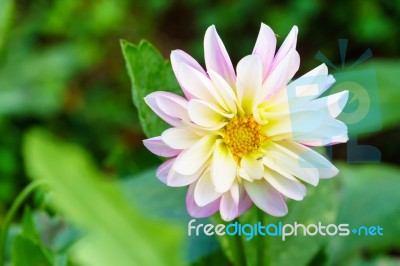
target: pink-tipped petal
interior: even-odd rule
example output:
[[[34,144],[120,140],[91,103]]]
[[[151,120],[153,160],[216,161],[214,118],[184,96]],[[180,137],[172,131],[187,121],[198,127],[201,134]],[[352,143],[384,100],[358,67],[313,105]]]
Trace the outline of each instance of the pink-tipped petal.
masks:
[[[265,81],[263,85],[262,91],[260,96],[263,100],[265,97],[270,98],[273,96],[285,87],[290,79],[292,78],[299,68],[300,62],[300,58],[298,52],[292,48],[280,62],[275,69],[272,70],[272,71]]]
[[[249,55],[241,59],[237,66],[237,76],[236,85],[239,101],[245,112],[252,113],[253,109],[256,104],[260,99],[259,97],[262,86],[262,67],[260,59],[255,55]]]
[[[271,66],[271,71],[273,71],[284,57],[287,55],[290,50],[295,49],[296,49],[297,38],[298,30],[297,26],[293,26],[291,30],[284,41],[276,54]]]
[[[220,203],[220,199],[218,199],[210,203],[203,207],[198,206],[195,201],[194,198],[194,193],[196,185],[196,183],[192,183],[189,187],[186,197],[186,205],[189,215],[195,218],[201,218],[208,217],[212,215],[216,212],[218,211]]]
[[[262,80],[264,81],[268,74],[273,60],[276,48],[276,36],[270,27],[262,23],[258,37],[255,46],[252,53],[260,57],[262,63],[263,71]]]
[[[161,96],[162,98],[164,92],[153,92],[145,97],[144,100],[149,107],[162,119],[169,124],[175,127],[181,126],[181,122],[182,122],[180,118],[174,117],[171,116],[166,113],[158,106],[157,97]]]
[[[189,120],[187,109],[188,107],[188,101],[184,98],[180,96],[173,93],[160,91],[155,94],[156,102],[161,111],[162,111],[166,114],[171,117],[176,118],[187,121]]]
[[[239,211],[238,206],[233,199],[230,193],[228,192],[229,193],[224,193],[221,199],[220,206],[220,212],[221,216],[224,221],[230,221],[234,219],[238,216]]]
[[[204,40],[204,49],[205,61],[207,70],[212,70],[216,72],[226,80],[230,86],[235,86],[235,74],[234,69],[232,63],[223,43],[218,34],[214,25],[212,25],[207,29]]]
[[[264,180],[256,180],[252,182],[244,182],[244,184],[246,191],[256,206],[265,212],[271,215],[279,217],[286,215],[288,211],[287,206],[281,194],[270,185]]]
[[[220,197],[221,193],[216,192],[212,183],[210,170],[206,170],[199,179],[196,186],[194,194],[194,198],[197,205],[201,207],[203,207],[214,201]]]
[[[181,50],[176,50],[172,51],[170,56],[171,62],[172,67],[176,77],[186,97],[186,98],[190,100],[193,96],[182,84],[180,80],[179,73],[179,65],[180,63],[184,63],[188,65],[197,70],[206,76],[207,76],[206,72],[204,70],[198,62],[192,57],[188,54]]]
[[[242,194],[239,202],[238,211],[238,216],[239,216],[246,212],[253,204],[253,203],[251,199],[248,195],[244,188],[242,188]]]
[[[174,158],[166,161],[159,166],[156,171],[156,175],[159,180],[165,184],[167,184],[167,179],[172,166],[175,160],[175,158]]]
[[[156,137],[143,140],[143,143],[146,148],[151,152],[156,155],[163,157],[172,157],[177,155],[182,151],[177,149],[173,149],[167,145],[162,141],[161,136]]]
[[[173,169],[173,165],[169,172],[167,179],[167,185],[171,187],[181,187],[189,185],[198,180],[203,173],[205,168],[204,164],[202,167],[198,169],[195,173],[188,175],[184,175],[177,172]]]

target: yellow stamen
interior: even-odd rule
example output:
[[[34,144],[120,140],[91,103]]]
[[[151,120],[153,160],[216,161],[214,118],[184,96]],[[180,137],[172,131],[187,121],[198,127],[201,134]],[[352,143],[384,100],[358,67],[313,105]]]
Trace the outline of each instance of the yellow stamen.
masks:
[[[261,140],[266,137],[260,132],[261,127],[250,114],[249,116],[237,117],[232,119],[225,127],[225,131],[224,140],[227,145],[232,153],[236,161],[238,161],[246,154],[255,150],[259,148]]]

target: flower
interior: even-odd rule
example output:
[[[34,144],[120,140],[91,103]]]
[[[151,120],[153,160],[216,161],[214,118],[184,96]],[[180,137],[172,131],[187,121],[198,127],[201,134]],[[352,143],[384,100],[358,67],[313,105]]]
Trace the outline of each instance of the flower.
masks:
[[[208,217],[219,210],[222,218],[228,222],[242,214],[254,204],[263,211],[274,216],[284,216],[288,211],[285,199],[302,200],[306,194],[305,182],[316,186],[320,178],[329,178],[338,174],[338,169],[310,147],[329,145],[348,141],[346,125],[336,119],[343,109],[348,97],[348,91],[341,92],[323,97],[318,97],[334,83],[334,78],[328,74],[327,67],[323,64],[294,81],[289,83],[299,68],[300,60],[296,47],[298,29],[295,25],[276,53],[276,35],[267,25],[262,24],[253,52],[239,61],[235,71],[227,52],[214,26],[208,28],[205,35],[204,44],[206,71],[188,54],[180,50],[171,51],[171,61],[173,70],[185,96],[183,97],[167,92],[155,92],[145,97],[145,101],[156,114],[172,126],[157,137],[144,140],[144,145],[154,154],[170,158],[157,168],[156,175],[161,181],[172,187],[189,186],[186,201],[188,213],[195,218]]]

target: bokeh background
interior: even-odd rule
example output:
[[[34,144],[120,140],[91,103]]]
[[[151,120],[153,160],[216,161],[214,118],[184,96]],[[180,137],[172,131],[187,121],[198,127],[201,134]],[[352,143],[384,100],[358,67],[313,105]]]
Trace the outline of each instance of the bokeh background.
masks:
[[[354,240],[349,247],[341,248],[341,240],[318,247],[311,257],[304,264],[324,262],[334,264],[342,263],[374,265],[380,263],[400,265],[400,187],[399,149],[400,145],[400,113],[399,109],[400,89],[398,79],[400,75],[400,1],[350,1],[340,0],[333,3],[315,0],[293,1],[276,1],[192,0],[184,1],[162,0],[137,1],[119,0],[74,1],[68,0],[47,1],[0,0],[0,224],[4,221],[6,213],[19,193],[31,180],[23,141],[33,128],[40,128],[40,139],[52,139],[54,135],[66,142],[78,144],[90,156],[104,180],[123,184],[133,201],[144,193],[141,185],[145,186],[147,194],[170,199],[176,193],[184,197],[183,192],[158,187],[153,170],[162,161],[143,148],[142,141],[145,137],[141,129],[137,112],[132,102],[131,85],[121,50],[120,38],[136,44],[142,39],[148,39],[167,59],[172,49],[181,49],[191,54],[203,64],[203,35],[208,26],[214,23],[235,65],[244,56],[252,51],[261,22],[267,23],[279,36],[277,43],[281,43],[293,25],[299,26],[298,49],[302,62],[297,77],[322,63],[318,53],[324,54],[336,67],[329,67],[333,73],[341,73],[346,80],[346,71],[372,70],[374,86],[365,90],[372,96],[375,107],[370,126],[355,129],[354,137],[363,145],[370,145],[380,150],[381,156],[353,164],[348,163],[348,145],[339,145],[329,152],[343,168],[343,176],[332,187],[336,192],[333,199],[337,199],[337,221],[350,222],[357,216],[359,223],[372,225],[383,224],[395,235],[365,240]],[[49,206],[47,192],[40,192],[26,202],[31,207],[34,223],[40,233],[62,232],[61,240],[57,238],[64,248],[56,249],[50,240],[41,244],[64,258],[57,261],[57,265],[68,265],[81,260],[69,257],[68,247],[78,238],[79,224],[72,230],[69,224],[69,214],[63,215]],[[185,263],[197,265],[210,264],[229,265],[230,256],[220,249],[218,242],[206,239],[194,244],[187,244],[190,255]],[[157,209],[163,217],[178,215],[184,216],[184,201],[177,200],[173,203],[159,206],[153,202],[153,206],[141,211],[144,217]],[[373,55],[353,69],[347,68],[369,48]],[[348,39],[345,63],[341,58],[338,39]],[[14,235],[18,233],[24,212],[20,209],[14,219]],[[7,259],[11,259],[12,236],[8,241]],[[355,109],[362,103],[360,99],[352,103]],[[40,163],[51,165],[52,160],[44,160]],[[76,167],[72,162],[65,170]],[[339,253],[327,254],[326,249]],[[346,206],[340,205],[347,199]]]

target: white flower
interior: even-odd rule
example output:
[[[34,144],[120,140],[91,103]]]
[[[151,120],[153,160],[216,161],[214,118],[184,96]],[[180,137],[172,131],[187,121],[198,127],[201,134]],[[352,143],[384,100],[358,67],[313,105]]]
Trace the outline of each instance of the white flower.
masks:
[[[157,177],[169,186],[176,187],[189,185],[187,196],[187,208],[190,215],[197,218],[209,216],[219,210],[223,219],[229,221],[245,212],[253,203],[269,215],[284,216],[288,211],[285,199],[302,200],[307,192],[304,182],[316,186],[320,178],[329,178],[338,174],[338,169],[322,156],[309,147],[347,142],[347,126],[335,118],[341,113],[347,100],[348,92],[341,92],[326,97],[318,98],[335,80],[328,74],[327,67],[323,64],[293,82],[288,83],[299,68],[300,60],[296,47],[296,42],[298,29],[295,25],[276,54],[276,35],[268,26],[262,24],[253,53],[240,60],[235,71],[224,46],[213,25],[207,29],[204,40],[206,71],[191,56],[177,49],[171,53],[171,61],[174,72],[186,98],[167,92],[156,92],[147,96],[145,100],[155,113],[172,126],[157,137],[144,140],[144,145],[152,152],[157,155],[170,158],[157,169]]]

